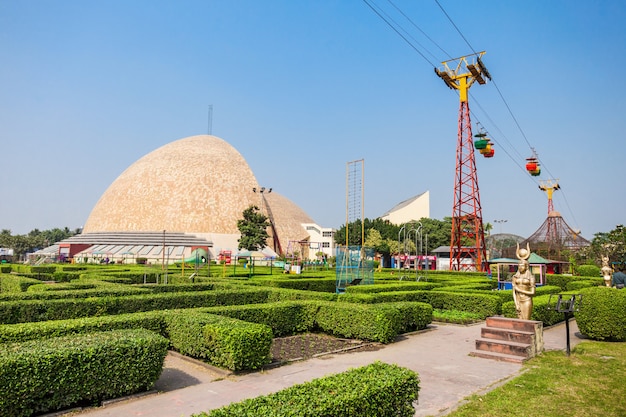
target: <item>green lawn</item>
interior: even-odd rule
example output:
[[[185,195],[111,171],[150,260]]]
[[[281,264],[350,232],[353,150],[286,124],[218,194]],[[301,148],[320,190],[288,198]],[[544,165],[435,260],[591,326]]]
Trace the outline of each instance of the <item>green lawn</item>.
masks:
[[[468,398],[469,402],[448,415],[450,417],[504,417],[508,416],[531,417],[550,417],[554,416],[571,417],[626,417],[626,343],[617,343],[585,341],[576,346],[569,357],[563,351],[549,351],[524,363],[523,374],[500,387],[482,396],[475,395]]]

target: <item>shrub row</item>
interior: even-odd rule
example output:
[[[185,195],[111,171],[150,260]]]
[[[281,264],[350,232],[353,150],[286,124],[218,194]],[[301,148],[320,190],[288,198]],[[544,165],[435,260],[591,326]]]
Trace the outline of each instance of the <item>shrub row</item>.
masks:
[[[253,282],[266,286],[291,289],[311,291],[333,293],[336,291],[336,277],[314,278],[290,278],[268,279],[263,279],[255,278]]]
[[[141,329],[105,332],[2,345],[0,353],[0,397],[0,415],[20,417],[62,409],[84,401],[93,403],[100,400],[127,395],[151,387],[161,374],[164,359],[167,353],[168,340],[157,334]]]
[[[444,284],[431,282],[399,282],[397,281],[391,282],[369,285],[359,285],[346,287],[346,293],[363,294],[380,293],[385,292],[400,291],[423,290],[425,291],[434,289],[442,286]]]
[[[42,283],[38,280],[17,275],[7,274],[0,274],[0,292],[5,293],[17,293],[27,291],[29,286]]]
[[[464,293],[446,292],[443,290],[438,290],[424,291],[419,290],[415,291],[402,291],[373,294],[353,294],[347,293],[341,296],[342,301],[357,303],[375,303],[405,301],[417,301],[430,304],[434,308],[439,309],[465,311],[476,314],[483,318],[500,314],[501,308],[501,303],[500,298],[496,295],[477,293]]]
[[[321,301],[291,301],[266,304],[233,306],[208,308],[203,311],[270,326],[275,336],[283,336],[306,331],[320,331],[340,337],[353,338],[384,343],[392,342],[399,334],[419,329],[423,329],[432,322],[432,306],[419,302],[403,302],[383,303],[367,305]]]
[[[375,362],[367,366],[351,369],[345,372],[299,384],[266,396],[261,396],[197,415],[195,417],[272,417],[285,416],[316,417],[321,416],[350,417],[357,416],[380,417],[386,416],[409,417],[415,414],[413,402],[417,401],[420,388],[418,374],[408,369],[380,362]]]
[[[234,319],[205,313],[197,309],[157,311],[120,315],[6,325],[0,325],[0,342],[20,342],[57,337],[77,335],[100,331],[107,331],[123,329],[143,329],[152,331],[170,339],[172,348],[185,355],[204,360],[214,365],[235,371],[257,369],[268,362],[272,336],[270,327],[254,323],[249,323]]]
[[[262,288],[250,288],[248,289],[190,292],[132,295],[119,297],[113,296],[78,299],[31,300],[17,301],[8,301],[0,303],[0,324],[6,324],[65,319],[128,313],[145,311],[189,308],[222,305],[265,303],[269,297],[270,289]]]

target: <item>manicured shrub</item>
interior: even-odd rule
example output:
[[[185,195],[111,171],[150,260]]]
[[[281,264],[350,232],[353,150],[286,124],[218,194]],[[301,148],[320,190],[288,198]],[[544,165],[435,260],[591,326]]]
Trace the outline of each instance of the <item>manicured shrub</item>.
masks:
[[[363,285],[349,286],[345,289],[347,293],[356,294],[366,294],[387,292],[400,291],[423,290],[430,290],[435,288],[442,287],[443,284],[431,282],[396,282],[368,285]]]
[[[600,269],[598,266],[594,265],[581,265],[577,267],[576,266],[576,271],[577,275],[587,277],[597,277],[601,276]]]
[[[11,301],[0,303],[0,324],[8,324],[35,321],[58,320],[83,317],[110,315],[146,311],[201,307],[221,305],[250,304],[266,302],[269,294],[270,290],[265,288],[249,288],[234,290],[169,293],[97,297],[83,299],[71,298],[52,300],[39,300]]]
[[[319,308],[315,318],[317,327],[326,333],[347,338],[353,338],[384,343],[392,342],[400,332],[403,324],[403,319],[399,310],[387,304],[379,304],[367,305],[343,303],[318,302]]]
[[[255,277],[252,282],[253,283],[273,287],[310,291],[333,293],[336,291],[336,279],[333,277],[307,278],[299,277],[295,278],[291,275],[286,278],[275,277],[270,279],[264,278],[260,279]]]
[[[213,315],[194,310],[179,310],[166,313],[164,317],[167,325],[167,334],[172,344],[181,354],[204,360],[216,366],[234,371],[258,369],[270,362],[270,353],[271,343],[273,338],[271,328],[262,324],[250,323],[235,319]]]
[[[0,404],[0,415],[19,417],[62,409],[84,401],[92,403],[105,399],[113,398],[144,390],[152,386],[161,374],[164,359],[167,353],[168,340],[155,333],[142,329],[112,331],[18,343],[3,344],[0,348]]]
[[[585,279],[575,280],[568,283],[566,287],[568,291],[572,291],[579,290],[583,288],[595,287],[605,285],[602,278],[597,279]]]
[[[129,329],[144,329],[153,331],[161,335],[166,336],[163,312],[154,311],[137,313],[63,320],[59,320],[0,325],[0,343],[13,342],[22,342],[30,340],[45,339],[63,336],[84,334],[102,331]]]
[[[0,295],[4,295],[6,293],[18,293],[27,291],[29,286],[42,283],[39,280],[16,275],[2,274],[0,277]]]
[[[433,309],[430,304],[419,302],[393,302],[395,303],[381,304],[397,309],[400,313],[401,321],[399,330],[399,333],[405,333],[417,330],[425,329],[433,321]]]
[[[317,307],[312,307],[312,303],[293,301],[247,305],[212,307],[201,310],[209,313],[234,318],[245,321],[255,323],[264,324],[272,328],[274,337],[279,337],[303,332],[311,330],[314,326]]]
[[[595,340],[618,341],[622,342],[626,341],[626,289],[618,289],[606,287],[596,287],[579,290],[582,295],[582,300],[580,310],[574,314],[580,332],[590,338]]]
[[[417,401],[420,388],[418,374],[408,369],[380,362],[375,362],[367,366],[351,369],[345,372],[299,384],[266,396],[262,396],[196,415],[196,417],[282,417],[286,416],[313,417],[329,416],[338,417],[353,417],[357,416],[380,417],[394,416],[399,417],[411,417],[416,413],[412,403]]]

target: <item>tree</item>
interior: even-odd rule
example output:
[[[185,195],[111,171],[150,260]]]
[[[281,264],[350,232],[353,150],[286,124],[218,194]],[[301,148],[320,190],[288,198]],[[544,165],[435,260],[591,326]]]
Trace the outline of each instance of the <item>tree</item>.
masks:
[[[587,256],[597,264],[600,264],[602,255],[609,256],[611,262],[617,262],[626,263],[626,227],[620,224],[616,226],[616,228],[609,232],[604,232],[596,233],[593,238]]]
[[[266,246],[269,235],[266,228],[271,225],[270,224],[266,216],[259,212],[259,207],[252,205],[243,211],[243,219],[238,220],[237,226],[241,234],[239,241],[238,248],[253,251],[262,249]]]

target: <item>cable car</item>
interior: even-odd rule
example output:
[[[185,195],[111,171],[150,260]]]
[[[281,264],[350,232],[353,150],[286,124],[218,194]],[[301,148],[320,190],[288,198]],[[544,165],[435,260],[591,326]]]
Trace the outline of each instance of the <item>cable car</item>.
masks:
[[[487,136],[485,132],[481,132],[473,136],[479,139],[474,141],[474,145],[477,150],[481,151],[485,149],[489,143],[489,140],[484,138]]]
[[[541,168],[539,163],[536,157],[529,157],[531,158],[527,158],[526,169],[532,176],[536,176],[540,175],[541,171]]]

